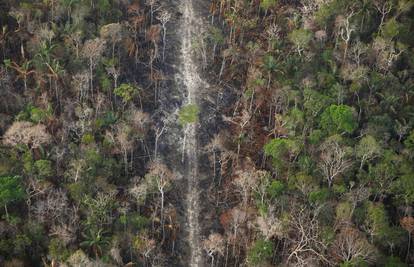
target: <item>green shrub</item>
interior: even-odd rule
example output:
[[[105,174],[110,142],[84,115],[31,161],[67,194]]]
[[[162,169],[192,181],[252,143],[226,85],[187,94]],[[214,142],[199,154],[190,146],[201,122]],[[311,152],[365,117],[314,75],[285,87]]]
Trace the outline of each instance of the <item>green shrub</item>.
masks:
[[[185,125],[191,123],[195,123],[198,121],[199,111],[200,113],[198,106],[194,104],[189,104],[187,105],[182,107],[179,112],[179,120],[180,124],[184,126]]]
[[[52,166],[52,162],[48,160],[37,160],[34,164],[38,178],[48,178],[54,175],[54,171]]]
[[[273,254],[274,250],[274,246],[272,242],[271,241],[261,240],[257,240],[250,249],[249,248],[247,259],[248,257],[248,261],[251,266],[255,266],[259,264],[263,263],[271,258]]]
[[[328,188],[322,188],[322,189],[315,191],[314,191],[309,194],[309,201],[313,203],[323,203],[327,201],[327,200],[330,196],[330,192]]]
[[[266,191],[270,198],[273,199],[274,199],[281,195],[285,189],[285,187],[284,183],[278,180],[275,180],[270,183],[271,184],[267,187]]]
[[[352,133],[358,126],[355,118],[353,109],[349,106],[343,105],[332,105],[326,109],[321,116],[320,124],[323,129],[330,134],[334,133],[338,133],[340,134],[344,132],[348,133]]]

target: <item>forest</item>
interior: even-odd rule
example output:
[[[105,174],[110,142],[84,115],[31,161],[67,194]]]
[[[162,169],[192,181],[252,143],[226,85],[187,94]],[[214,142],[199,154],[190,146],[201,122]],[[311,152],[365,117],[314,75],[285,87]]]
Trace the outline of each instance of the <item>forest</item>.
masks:
[[[117,266],[266,267],[275,266],[406,267],[414,265],[414,58],[414,0],[0,0],[0,267],[112,267]]]

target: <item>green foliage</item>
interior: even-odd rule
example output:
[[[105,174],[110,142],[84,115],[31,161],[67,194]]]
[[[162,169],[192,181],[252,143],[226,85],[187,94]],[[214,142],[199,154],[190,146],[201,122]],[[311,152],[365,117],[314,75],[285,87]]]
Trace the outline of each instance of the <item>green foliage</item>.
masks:
[[[25,193],[24,189],[22,185],[22,180],[20,176],[1,176],[0,179],[0,205],[6,205],[12,202],[18,201],[24,199],[25,195]]]
[[[267,71],[275,71],[277,67],[277,62],[275,58],[271,55],[270,54],[266,54],[264,57],[264,66]]]
[[[87,145],[89,144],[93,144],[95,141],[95,139],[93,135],[88,133],[87,133],[83,135],[82,138],[82,143]]]
[[[268,241],[260,239],[255,242],[249,250],[248,253],[248,261],[251,266],[256,266],[260,264],[265,262],[271,258],[274,252],[274,244],[270,241]]]
[[[278,0],[260,0],[260,7],[265,10],[269,10],[268,9],[276,6],[278,2]]]
[[[32,152],[31,150],[27,150],[23,153],[22,158],[23,168],[25,173],[27,174],[31,174],[33,172],[34,168],[34,162]]]
[[[299,153],[300,149],[299,145],[293,140],[282,138],[277,138],[270,140],[264,147],[264,151],[267,156],[271,156],[272,158],[280,160],[284,157],[289,156],[287,155],[292,154],[294,155],[298,153]]]
[[[103,75],[100,76],[100,85],[104,93],[105,92],[109,92],[111,90],[112,86],[112,82],[108,76],[103,74]]]
[[[322,189],[315,191],[311,192],[309,195],[309,201],[312,203],[318,203],[320,204],[325,202],[329,199],[330,195],[330,192],[328,188],[322,188]]]
[[[14,253],[18,254],[22,254],[28,248],[29,248],[32,243],[32,242],[29,237],[24,234],[17,234],[13,239],[13,247]]]
[[[39,178],[46,178],[50,177],[54,175],[54,171],[52,166],[52,162],[48,160],[37,160],[34,164],[36,171],[37,174]]]
[[[305,122],[305,116],[304,112],[297,108],[292,108],[289,112],[285,119],[286,123],[286,128],[290,130],[292,134],[295,134],[296,132],[300,132]]]
[[[414,130],[412,130],[407,138],[405,139],[404,144],[408,149],[413,150],[414,150]]]
[[[47,109],[41,109],[43,108],[36,107],[31,104],[29,104],[28,106],[17,115],[16,120],[23,121],[29,121],[35,123],[39,123],[44,122],[52,116],[52,110],[50,106],[49,105]]]
[[[396,18],[391,18],[384,24],[382,30],[382,34],[385,38],[389,39],[393,39],[394,38],[399,34],[400,28],[401,27],[397,21]]]
[[[350,222],[352,217],[352,210],[353,208],[351,203],[349,202],[340,202],[336,207],[336,220],[339,222],[345,221],[346,222]]]
[[[130,84],[123,83],[121,85],[114,89],[114,94],[120,97],[121,97],[125,104],[133,100],[138,94],[140,90],[140,88]]]
[[[129,223],[135,230],[139,231],[149,226],[150,224],[150,219],[146,217],[139,214],[131,214],[133,215],[129,215],[128,218],[130,222]]]
[[[348,133],[352,133],[356,128],[358,126],[355,118],[353,109],[349,106],[343,105],[331,105],[322,113],[320,123],[321,126],[326,132],[331,134],[336,133],[341,133],[345,132]]]
[[[360,259],[356,259],[354,260],[346,261],[340,264],[339,266],[342,267],[367,267],[369,266],[364,260]]]
[[[106,232],[102,229],[97,230],[97,229],[92,228],[87,231],[81,234],[83,235],[84,241],[80,243],[80,246],[89,249],[94,252],[95,256],[97,257],[102,254],[103,249],[109,245],[110,243],[110,238],[108,237]]]
[[[383,204],[381,203],[374,203],[370,202],[367,207],[367,213],[366,224],[371,230],[373,235],[379,240],[385,240],[389,233],[390,228],[388,222],[389,221]]]
[[[398,202],[410,205],[414,204],[414,173],[411,173],[403,175],[396,180],[393,185],[392,190],[396,195],[395,198]]]
[[[323,132],[320,130],[315,130],[313,131],[312,131],[308,137],[308,139],[310,143],[311,144],[315,145],[319,143],[320,143],[320,142],[323,138]]]
[[[281,195],[284,191],[285,190],[285,186],[284,183],[278,180],[273,180],[268,186],[266,190],[267,192],[267,193],[271,199],[275,199]]]
[[[324,109],[328,106],[331,101],[329,97],[316,91],[311,89],[305,88],[303,92],[304,104],[303,102],[304,108],[308,119],[309,118],[315,117]]]
[[[199,107],[197,105],[193,104],[189,104],[187,105],[182,107],[179,111],[179,121],[182,126],[184,126],[187,124],[195,123],[198,122],[199,111]]]
[[[52,240],[51,238],[48,248],[50,257],[53,259],[60,261],[64,261],[70,256],[70,252],[66,247],[61,240],[57,238],[53,238]]]
[[[100,12],[105,13],[103,12],[108,12],[111,8],[111,4],[110,0],[98,0],[97,3],[97,7]]]
[[[288,37],[291,42],[296,46],[299,52],[303,50],[306,46],[307,47],[312,39],[313,35],[311,31],[304,29],[300,28],[302,29],[297,29],[292,31],[289,35]]]
[[[209,29],[209,37],[213,43],[220,45],[224,44],[225,38],[221,29],[217,27],[211,26]]]
[[[386,261],[384,267],[408,267],[408,265],[406,263],[402,262],[400,258],[393,256],[391,256],[386,259]]]

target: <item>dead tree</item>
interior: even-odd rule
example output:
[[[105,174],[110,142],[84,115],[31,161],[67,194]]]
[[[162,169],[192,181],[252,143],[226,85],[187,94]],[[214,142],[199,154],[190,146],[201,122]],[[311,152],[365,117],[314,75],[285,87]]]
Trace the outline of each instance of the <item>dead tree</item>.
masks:
[[[166,28],[166,24],[170,21],[171,17],[171,14],[167,11],[165,10],[161,12],[157,18],[161,23],[163,31],[163,45],[162,56],[162,60],[165,61],[165,57],[166,39],[166,33],[167,29]]]

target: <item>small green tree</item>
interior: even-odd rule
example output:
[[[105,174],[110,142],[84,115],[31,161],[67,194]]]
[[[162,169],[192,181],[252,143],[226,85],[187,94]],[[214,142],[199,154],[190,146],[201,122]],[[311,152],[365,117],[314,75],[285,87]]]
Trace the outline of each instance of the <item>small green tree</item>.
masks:
[[[381,154],[382,149],[381,147],[375,139],[375,138],[369,135],[363,137],[360,141],[356,148],[356,154],[358,158],[360,158],[361,162],[360,164],[360,168],[361,170],[365,162],[373,159]]]
[[[331,105],[322,113],[321,118],[320,125],[326,132],[331,134],[336,133],[340,134],[344,132],[348,133],[352,133],[357,127],[357,123],[355,119],[353,108],[349,106],[345,105]]]
[[[106,234],[102,229],[96,230],[98,229],[91,228],[86,232],[82,234],[84,238],[84,241],[80,243],[81,246],[91,250],[94,254],[97,259],[100,255],[102,255],[103,248],[109,245],[110,244],[109,240],[111,239],[104,234]]]
[[[260,7],[265,10],[267,11],[269,9],[277,5],[278,1],[279,0],[261,0],[260,3]]]
[[[299,154],[301,147],[298,143],[294,140],[283,138],[276,138],[269,141],[264,147],[264,152],[266,156],[272,157],[274,166],[280,169],[284,167],[288,161],[295,157]]]
[[[249,266],[256,266],[268,260],[272,257],[274,250],[274,246],[272,242],[261,239],[256,241],[250,249],[248,253],[248,259]]]
[[[19,176],[3,176],[1,177],[0,178],[0,204],[4,206],[7,218],[9,218],[8,214],[7,205],[12,202],[22,200],[25,196],[25,192],[21,183],[21,177]]]
[[[290,41],[294,44],[299,55],[302,55],[302,53],[312,39],[313,36],[311,31],[304,29],[300,28],[302,29],[297,29],[292,31],[289,35],[288,37]]]
[[[197,105],[193,104],[188,104],[180,109],[179,114],[179,120],[180,124],[184,126],[187,124],[195,123],[198,121],[199,109]]]
[[[48,160],[37,160],[34,164],[38,178],[48,178],[54,175],[54,171],[52,167],[52,162]]]
[[[114,90],[115,95],[121,97],[124,103],[127,103],[131,101],[137,96],[139,92],[139,88],[133,85],[124,83],[122,84],[116,88]]]

